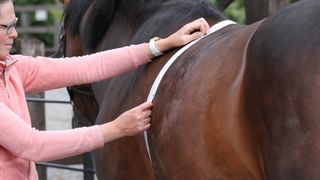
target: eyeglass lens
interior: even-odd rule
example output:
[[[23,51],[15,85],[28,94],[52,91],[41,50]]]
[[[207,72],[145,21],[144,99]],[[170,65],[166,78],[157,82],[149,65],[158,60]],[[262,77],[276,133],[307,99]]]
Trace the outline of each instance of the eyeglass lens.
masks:
[[[17,24],[18,18],[16,18],[16,19],[7,25],[1,24],[0,23],[1,27],[5,28],[6,32],[6,34],[10,34],[14,28],[15,28]]]

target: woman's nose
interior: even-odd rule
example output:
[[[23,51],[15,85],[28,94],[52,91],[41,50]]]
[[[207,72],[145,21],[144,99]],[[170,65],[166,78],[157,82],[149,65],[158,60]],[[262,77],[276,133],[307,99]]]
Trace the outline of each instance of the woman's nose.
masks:
[[[9,34],[10,38],[15,38],[13,39],[17,38],[18,34],[15,27],[13,27],[13,28],[10,32]]]

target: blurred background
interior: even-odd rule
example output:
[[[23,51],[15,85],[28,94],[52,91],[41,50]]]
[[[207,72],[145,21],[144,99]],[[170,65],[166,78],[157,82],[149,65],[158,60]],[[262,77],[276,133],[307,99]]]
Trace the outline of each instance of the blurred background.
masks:
[[[63,11],[64,7],[59,1],[53,0],[14,0],[16,16],[19,18],[17,29],[19,35],[19,39],[24,38],[32,38],[37,39],[44,43],[45,47],[45,54],[50,55],[58,49],[60,26]]]

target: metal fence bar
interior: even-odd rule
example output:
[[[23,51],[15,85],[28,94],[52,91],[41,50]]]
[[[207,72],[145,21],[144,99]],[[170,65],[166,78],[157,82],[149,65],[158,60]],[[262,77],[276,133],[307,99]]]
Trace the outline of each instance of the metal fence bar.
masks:
[[[47,103],[59,103],[70,104],[71,102],[71,101],[55,100],[51,100],[43,98],[28,97],[26,98],[28,102],[32,102]]]
[[[83,155],[83,159],[84,169],[91,169],[95,168],[93,166],[91,155],[91,154],[87,152],[88,153],[84,153]],[[87,171],[85,172],[84,173],[84,180],[94,180],[94,173],[96,172],[92,173],[88,171]]]
[[[48,167],[61,169],[73,171],[83,172],[84,177],[82,178],[85,180],[93,180],[94,178],[95,171],[94,171],[90,156],[90,154],[88,153],[84,153],[83,156],[83,164],[84,168],[75,168],[64,165],[54,163],[40,162],[36,163],[37,166],[44,167]],[[27,102],[49,103],[71,104],[71,101],[55,100],[51,100],[43,98],[30,97],[26,97]]]
[[[95,174],[95,171],[93,169],[89,169],[75,168],[64,165],[53,163],[40,162],[36,163],[37,166],[41,166],[53,168],[68,170],[82,172],[86,173]]]

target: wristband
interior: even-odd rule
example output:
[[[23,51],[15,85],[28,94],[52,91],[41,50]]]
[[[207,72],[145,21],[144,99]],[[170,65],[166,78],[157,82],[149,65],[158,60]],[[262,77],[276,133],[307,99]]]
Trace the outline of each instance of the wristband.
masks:
[[[155,42],[156,41],[162,39],[158,37],[155,37],[151,39],[150,40],[148,44],[148,46],[152,55],[152,56],[156,57],[162,55],[163,53],[156,47]]]

